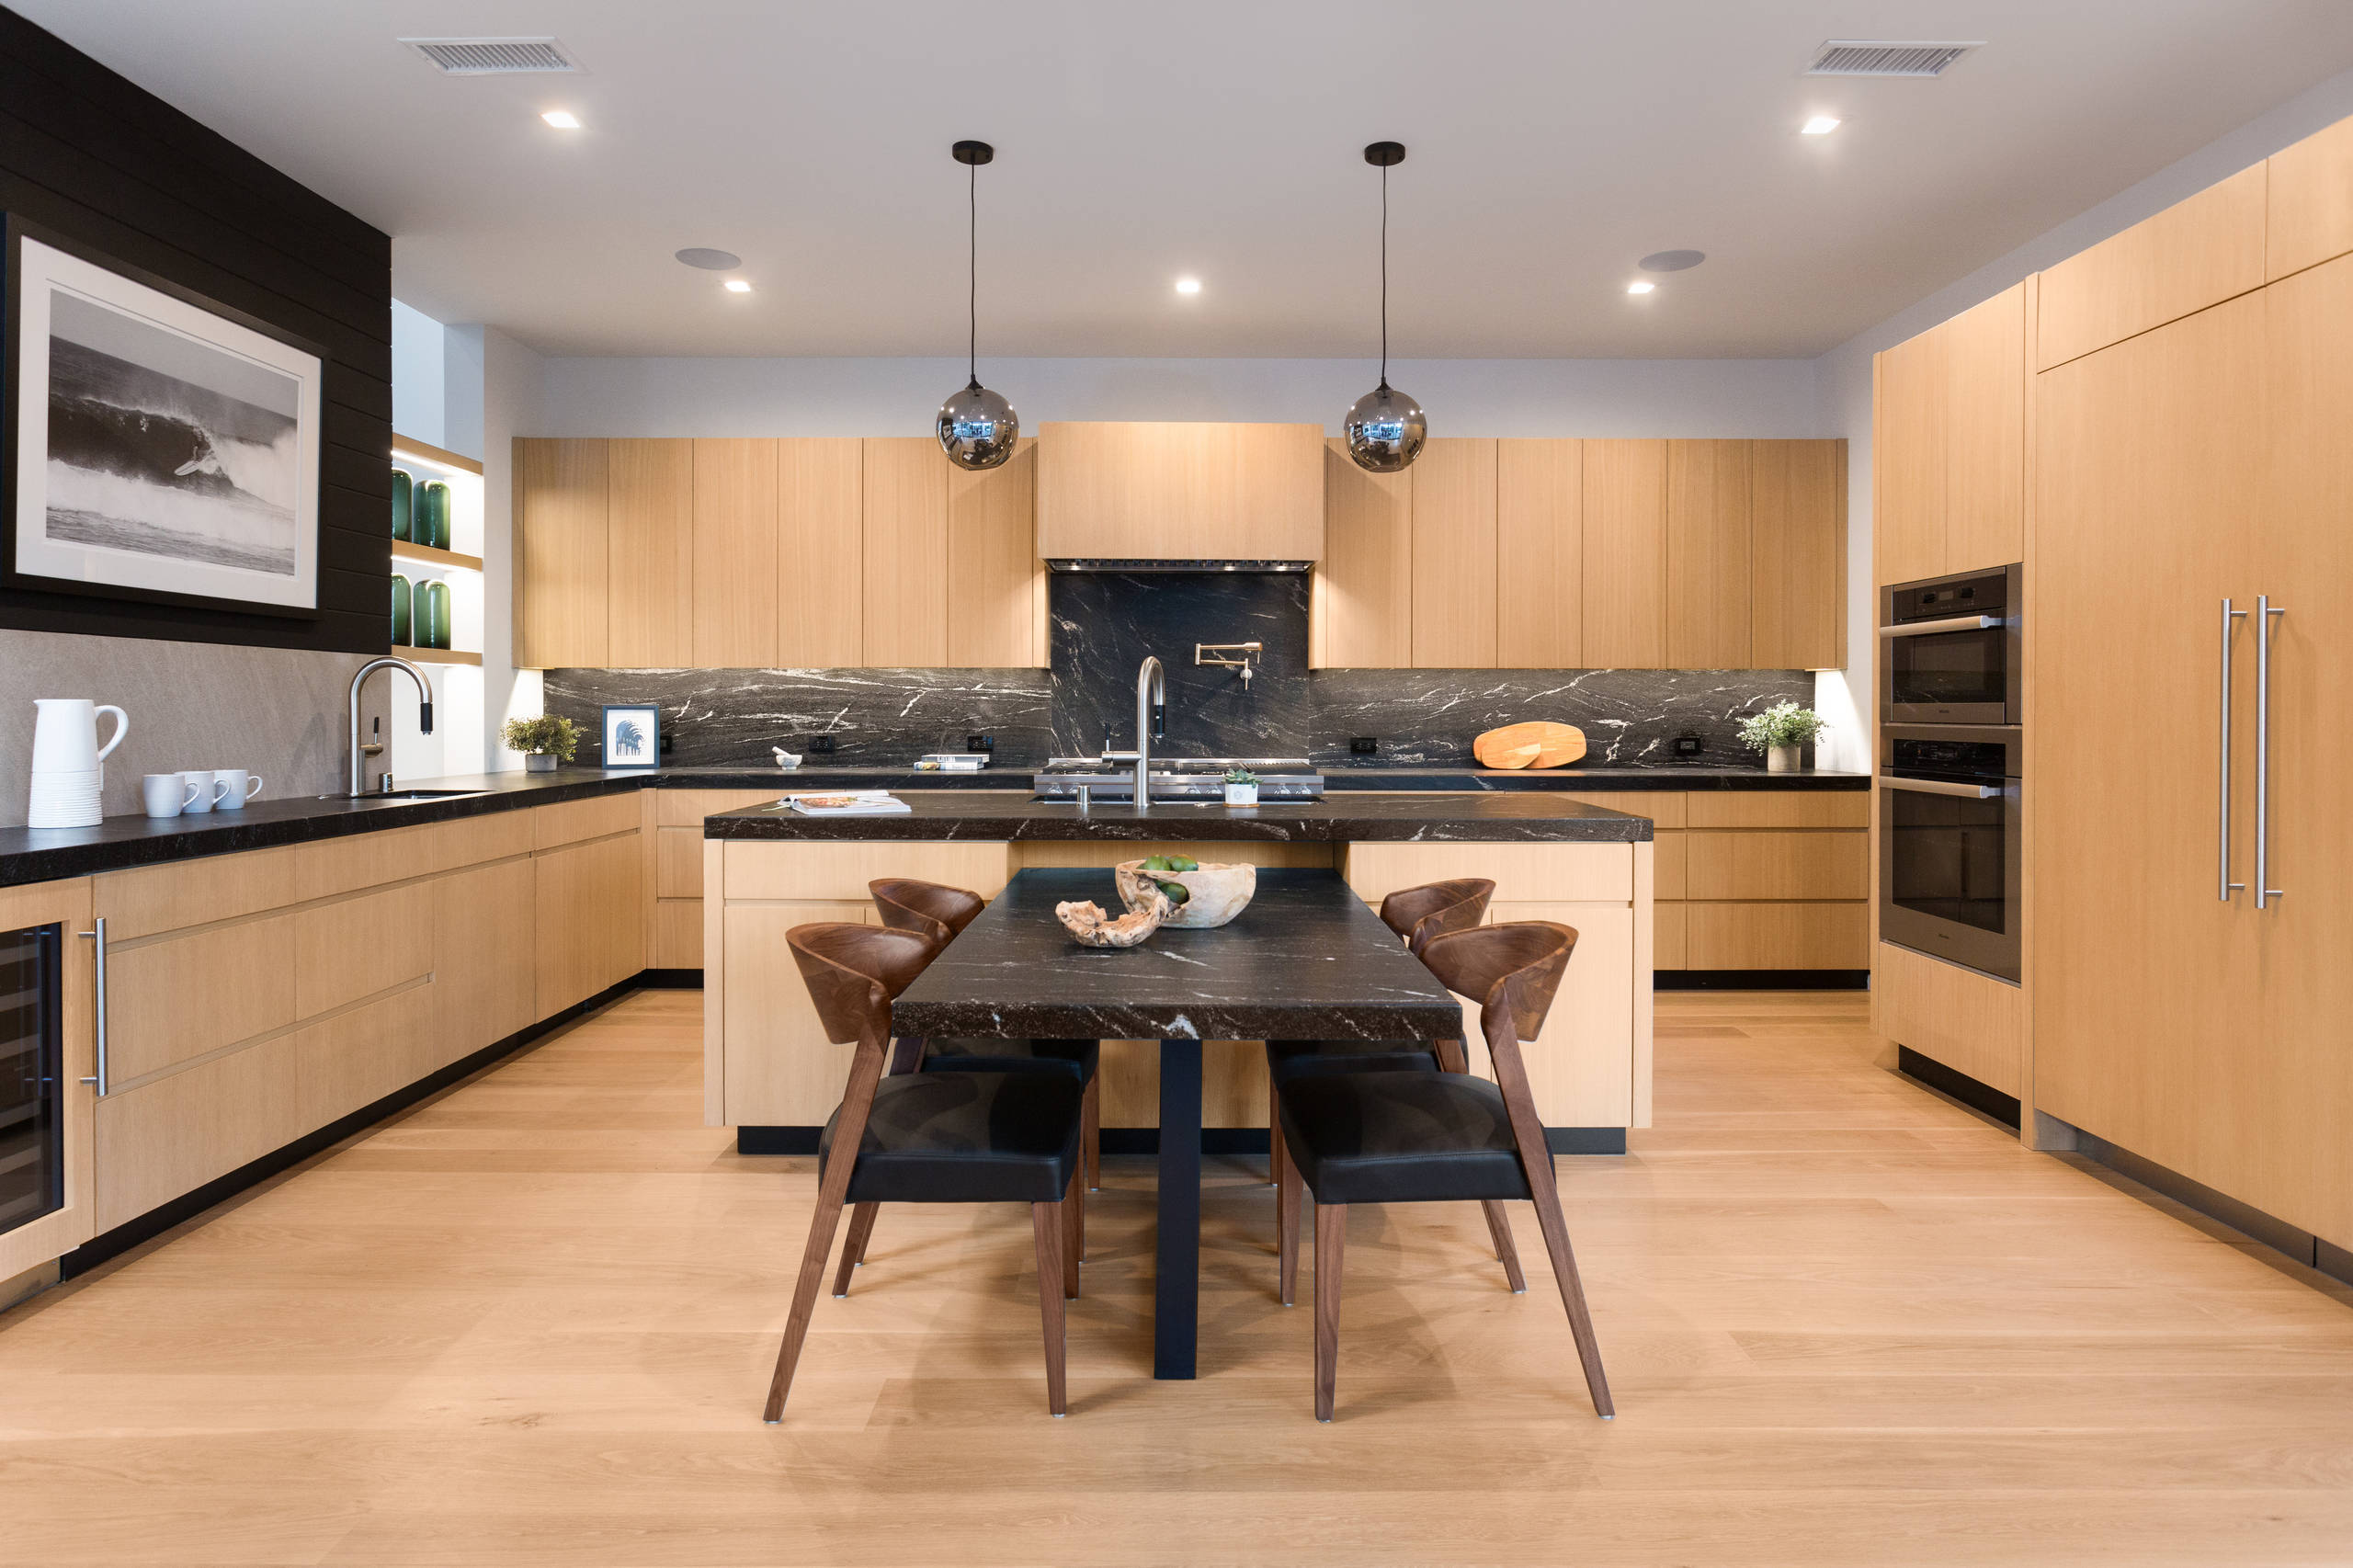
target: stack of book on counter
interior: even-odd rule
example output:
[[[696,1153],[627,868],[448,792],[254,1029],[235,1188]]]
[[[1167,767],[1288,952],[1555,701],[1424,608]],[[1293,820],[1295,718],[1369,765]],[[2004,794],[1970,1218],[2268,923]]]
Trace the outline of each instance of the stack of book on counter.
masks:
[[[858,816],[909,813],[912,808],[885,790],[867,790],[794,794],[784,797],[781,803],[799,812],[814,816]]]

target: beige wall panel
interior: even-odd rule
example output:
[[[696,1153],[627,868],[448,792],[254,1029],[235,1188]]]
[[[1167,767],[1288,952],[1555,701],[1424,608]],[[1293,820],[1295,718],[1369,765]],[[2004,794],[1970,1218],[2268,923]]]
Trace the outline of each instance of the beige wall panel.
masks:
[[[132,946],[116,944],[110,928],[108,992],[109,1074],[114,1083],[124,1083],[293,1022],[298,1018],[295,973],[297,916],[278,916],[222,926]]]
[[[1496,664],[1496,442],[1490,437],[1430,439],[1415,464],[1412,495],[1412,652],[1414,666],[1423,668],[1488,668]]]
[[[1582,551],[1582,651],[1577,668],[1663,667],[1666,661],[1666,442],[1656,439],[1592,439],[1583,442]]]
[[[443,1046],[435,1068],[512,1035],[538,1021],[536,982],[536,869],[534,860],[520,858],[455,872],[430,884],[437,910],[434,995]]]
[[[273,1151],[310,1130],[301,1119],[291,1034],[227,1054],[135,1088],[118,1090],[97,1104],[96,1224],[102,1233]]]
[[[1047,558],[1235,559],[1318,560],[1324,555],[1324,432],[1318,424],[1099,423],[1049,423],[1040,426],[1038,518],[1039,554]]]
[[[955,668],[1045,666],[1048,653],[1040,637],[1046,574],[1035,540],[1036,441],[1024,437],[1000,468],[973,473],[949,466],[947,528],[947,635],[945,664]]]
[[[615,438],[608,443],[608,581],[607,663],[615,667],[675,667],[693,663],[695,535],[693,522],[694,442],[684,438]]]
[[[1720,903],[1692,901],[1684,904],[1688,921],[1687,966],[1695,969],[1862,969],[1868,967],[1868,905],[1861,903]]]
[[[869,899],[868,881],[885,877],[912,877],[967,889],[991,899],[1002,890],[1008,874],[1008,846],[1004,843],[958,843],[727,841],[723,845],[726,885],[723,891],[726,901],[808,900],[863,903]],[[715,896],[722,891],[705,888],[706,896]]]
[[[513,654],[517,667],[602,666],[608,662],[608,442],[601,438],[517,438],[514,440],[515,483],[513,511],[514,606]]]
[[[723,1122],[727,1125],[822,1125],[840,1102],[854,1048],[828,1042],[786,941],[786,933],[798,925],[826,922],[876,925],[870,903],[860,901],[805,902],[730,906],[725,913],[723,990],[716,995],[706,992],[706,1006],[722,1008],[726,1045]]]
[[[295,915],[296,1017],[306,1019],[404,982],[430,975],[435,960],[435,888],[431,881],[419,881],[304,909]]]
[[[1862,900],[1869,896],[1869,835],[1862,831],[1739,830],[1688,833],[1688,897],[1696,900]]]
[[[1495,881],[1495,902],[1579,903],[1630,900],[1632,895],[1632,846],[1626,844],[1367,844],[1348,845],[1344,871],[1351,888],[1374,906],[1392,892],[1449,878],[1480,877]]]
[[[778,664],[786,667],[843,667],[858,665],[863,658],[863,442],[856,437],[790,437],[778,440]]]
[[[776,439],[698,437],[693,440],[692,526],[692,664],[704,667],[772,667],[778,664],[779,648],[779,508],[778,445]]]
[[[1754,665],[1760,668],[1831,668],[1843,666],[1845,654],[1847,535],[1845,493],[1847,449],[1844,440],[1759,440],[1751,442],[1752,631]]]
[[[1415,467],[1392,474],[1373,474],[1359,468],[1347,454],[1345,443],[1336,438],[1327,443],[1324,460],[1324,555],[1316,574],[1313,661],[1318,667],[1408,667],[1412,665],[1413,595],[1413,501]]]
[[[1859,790],[1756,791],[1696,791],[1688,796],[1687,823],[1692,829],[1760,827],[1789,828],[1863,828],[1869,824],[1871,793]]]
[[[2022,1081],[2020,1051],[2024,1012],[2021,988],[1882,940],[1873,948],[1871,1006],[1874,1031],[2007,1095],[2018,1096]]]
[[[1674,440],[1667,441],[1666,564],[1667,664],[1681,668],[1746,668],[1753,663],[1750,443],[1741,439]]]
[[[949,462],[935,438],[927,437],[870,437],[863,442],[863,619],[861,664],[877,667],[939,666],[948,664],[949,576]]]
[[[1504,668],[1579,668],[1582,656],[1583,571],[1583,442],[1573,438],[1518,438],[1496,442],[1497,583],[1496,664]]]
[[[296,848],[289,847],[206,858],[197,861],[103,873],[91,880],[96,913],[108,918],[111,943],[281,907],[296,901]]]
[[[2041,273],[2037,368],[2044,370],[2258,287],[2266,281],[2267,166],[2258,163]]]
[[[2348,118],[2276,153],[2268,160],[2267,180],[2266,277],[2272,281],[2353,250],[2353,119]]]

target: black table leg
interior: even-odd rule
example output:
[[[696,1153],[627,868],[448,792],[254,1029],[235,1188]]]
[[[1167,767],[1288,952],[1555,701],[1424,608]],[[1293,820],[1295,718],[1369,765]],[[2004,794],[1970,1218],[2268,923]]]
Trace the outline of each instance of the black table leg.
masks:
[[[1154,1378],[1161,1380],[1191,1380],[1196,1376],[1202,1126],[1202,1044],[1197,1040],[1163,1040],[1159,1051],[1159,1103],[1157,1244],[1154,1315]]]

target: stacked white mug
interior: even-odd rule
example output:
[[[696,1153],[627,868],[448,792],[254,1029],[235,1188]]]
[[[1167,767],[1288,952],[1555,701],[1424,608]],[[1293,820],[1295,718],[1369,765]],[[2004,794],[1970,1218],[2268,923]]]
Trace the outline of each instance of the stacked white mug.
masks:
[[[103,759],[121,742],[128,731],[127,716],[119,706],[95,704],[87,699],[38,699],[27,823],[32,829],[96,826],[102,821]],[[96,722],[98,713],[113,713],[117,728],[103,748],[97,744]]]

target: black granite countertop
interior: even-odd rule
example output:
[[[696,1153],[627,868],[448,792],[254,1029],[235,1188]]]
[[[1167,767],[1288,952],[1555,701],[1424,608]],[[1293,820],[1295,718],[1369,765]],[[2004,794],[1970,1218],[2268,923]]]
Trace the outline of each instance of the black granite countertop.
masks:
[[[1431,793],[1345,796],[1314,801],[1278,801],[1253,808],[1162,802],[1141,813],[1131,804],[1098,803],[1083,814],[1074,803],[1035,801],[1026,791],[908,793],[908,814],[811,817],[771,803],[706,817],[706,838],[883,841],[1120,840],[1246,840],[1302,842],[1635,842],[1653,839],[1650,819],[1536,793]]]
[[[339,796],[257,801],[241,811],[162,820],[122,815],[88,829],[0,829],[0,887],[391,829],[638,789],[888,789],[895,790],[1018,792],[1026,802],[1030,768],[1010,766],[972,775],[839,767],[628,770],[562,769],[551,774],[503,773],[414,781],[415,787],[461,792],[438,799],[348,801]],[[1683,767],[1513,772],[1443,767],[1332,768],[1325,773],[1330,792],[1483,794],[1498,800],[1537,798],[1557,791],[1742,790],[1860,790],[1870,788],[1867,774],[1813,770],[1776,775],[1753,767]],[[1446,817],[1370,814],[1369,801],[1342,808],[1328,799],[1316,808],[1261,807],[1260,828],[1226,836],[1368,838],[1374,834],[1317,831],[1306,823],[1335,821],[1344,810],[1364,822],[1471,821],[1453,807]],[[1573,837],[1577,834],[1495,831],[1450,836]],[[1288,809],[1307,812],[1292,828],[1272,831]],[[1218,812],[1223,809],[1164,806],[1154,812]],[[1487,819],[1529,822],[1547,817],[1541,806],[1529,815]],[[1411,839],[1413,832],[1396,828],[1388,836]],[[1094,815],[1104,821],[1112,808],[1097,806]],[[1049,819],[1024,812],[1033,825]],[[1024,836],[1047,835],[1035,825]]]

